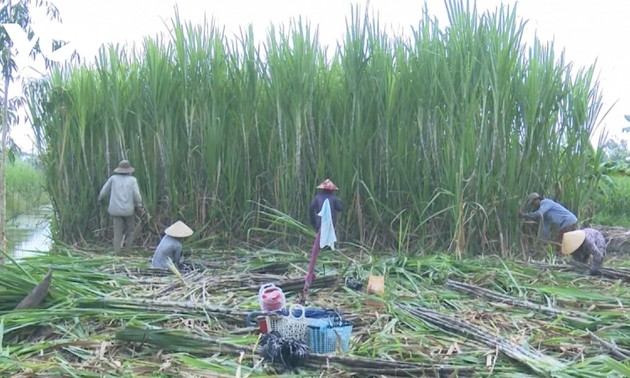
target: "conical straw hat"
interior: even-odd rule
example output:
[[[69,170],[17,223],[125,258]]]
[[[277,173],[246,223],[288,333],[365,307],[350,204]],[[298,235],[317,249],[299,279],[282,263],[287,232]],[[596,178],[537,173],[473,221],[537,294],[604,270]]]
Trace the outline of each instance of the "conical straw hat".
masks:
[[[330,190],[334,191],[338,190],[338,188],[330,179],[326,179],[315,188],[319,189]]]
[[[186,224],[181,221],[178,221],[167,228],[166,227],[165,234],[170,236],[172,237],[181,238],[191,236],[193,233],[192,229],[189,228]]]
[[[582,230],[577,230],[575,231],[567,232],[563,234],[562,246],[561,251],[563,255],[567,255],[574,252],[581,246],[585,239],[585,232]]]

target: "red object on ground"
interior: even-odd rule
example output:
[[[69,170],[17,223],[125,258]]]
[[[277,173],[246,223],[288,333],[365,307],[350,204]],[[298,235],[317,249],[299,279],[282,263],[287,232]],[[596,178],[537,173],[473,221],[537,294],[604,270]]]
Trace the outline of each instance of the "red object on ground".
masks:
[[[268,331],[267,318],[263,316],[259,317],[258,316],[258,320],[259,328],[261,333],[267,333]]]

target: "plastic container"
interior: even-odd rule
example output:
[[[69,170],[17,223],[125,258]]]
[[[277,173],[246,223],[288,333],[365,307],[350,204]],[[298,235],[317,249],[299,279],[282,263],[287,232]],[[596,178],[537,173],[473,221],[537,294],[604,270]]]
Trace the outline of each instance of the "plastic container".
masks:
[[[252,327],[258,327],[261,333],[266,333],[278,330],[278,324],[291,313],[293,318],[300,318],[305,317],[307,325],[324,326],[332,324],[335,319],[339,322],[341,318],[340,312],[334,309],[312,308],[305,308],[301,306],[292,306],[290,310],[284,309],[276,311],[254,311],[248,314],[246,318],[246,325]]]
[[[277,323],[275,329],[268,329],[277,331],[282,336],[286,338],[292,338],[301,341],[306,342],[307,338],[309,321],[306,317],[304,307],[298,304],[292,304],[290,307],[288,316],[281,317]],[[296,317],[294,314],[298,311],[294,311],[299,309],[300,316]]]
[[[259,304],[262,311],[275,311],[283,309],[286,303],[286,299],[282,289],[270,283],[262,285],[259,290]]]
[[[285,317],[277,314],[271,314],[265,317],[266,323],[266,327],[267,331],[266,332],[278,331],[278,323]]]
[[[257,318],[258,326],[261,333],[266,333],[269,331],[268,328],[268,323],[267,318],[269,317],[264,316],[260,316],[258,317]]]
[[[311,352],[320,354],[333,353],[339,349],[344,352],[348,351],[350,337],[353,325],[347,321],[341,321],[333,325],[329,321],[326,325],[324,320],[318,320],[317,322],[308,326],[308,340],[309,348]]]

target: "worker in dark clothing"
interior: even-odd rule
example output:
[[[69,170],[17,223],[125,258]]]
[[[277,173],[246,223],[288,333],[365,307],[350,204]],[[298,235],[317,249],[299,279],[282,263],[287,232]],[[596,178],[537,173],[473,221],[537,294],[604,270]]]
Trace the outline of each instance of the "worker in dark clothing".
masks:
[[[329,179],[327,179],[316,187],[320,190],[312,199],[309,211],[310,221],[315,230],[319,231],[321,224],[321,217],[318,216],[326,199],[329,200],[332,217],[333,225],[336,226],[337,213],[343,211],[343,203],[337,196],[335,192],[338,191],[337,186]]]
[[[301,299],[301,304],[305,306],[307,291],[315,276],[315,265],[320,250],[335,250],[335,243],[337,239],[335,231],[336,219],[337,213],[343,210],[343,205],[340,199],[336,195],[337,187],[330,179],[326,179],[316,188],[320,190],[313,198],[309,209],[309,215],[312,226],[316,229],[316,237],[313,246],[312,252]]]

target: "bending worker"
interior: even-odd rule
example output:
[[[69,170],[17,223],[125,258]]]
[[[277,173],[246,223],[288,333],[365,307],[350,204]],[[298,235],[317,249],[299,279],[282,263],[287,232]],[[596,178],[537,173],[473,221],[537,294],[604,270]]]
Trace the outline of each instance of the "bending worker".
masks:
[[[553,200],[544,198],[535,192],[529,195],[527,201],[526,206],[533,204],[536,209],[534,212],[526,213],[519,213],[519,217],[534,221],[543,222],[543,237],[549,240],[549,235],[550,223],[555,225],[559,228],[557,242],[561,244],[563,234],[576,229],[578,219],[572,212]]]
[[[179,267],[182,254],[183,243],[183,239],[192,235],[193,231],[182,221],[178,221],[164,230],[165,235],[158,245],[154,253],[151,264],[152,268],[157,269],[169,269],[169,260],[177,267]]]
[[[595,229],[589,228],[564,233],[562,244],[562,254],[565,255],[571,254],[574,260],[583,263],[587,263],[590,257],[592,259],[589,274],[594,275],[598,273],[606,253],[606,242],[602,233]]]

